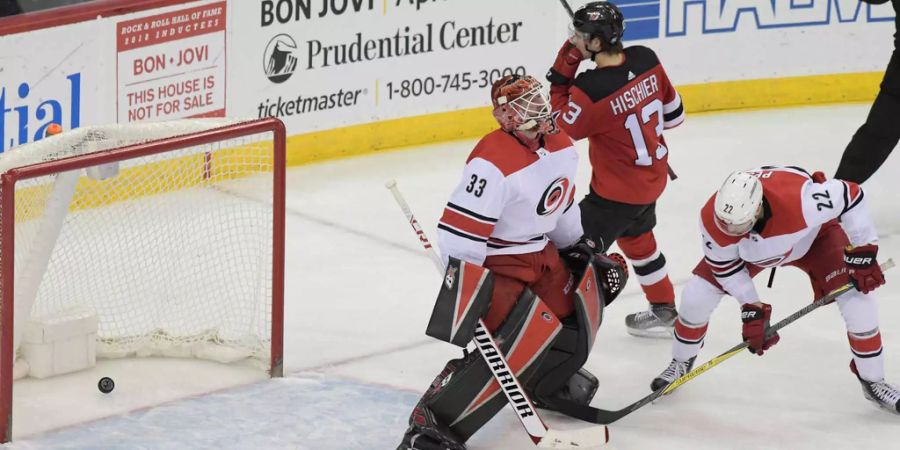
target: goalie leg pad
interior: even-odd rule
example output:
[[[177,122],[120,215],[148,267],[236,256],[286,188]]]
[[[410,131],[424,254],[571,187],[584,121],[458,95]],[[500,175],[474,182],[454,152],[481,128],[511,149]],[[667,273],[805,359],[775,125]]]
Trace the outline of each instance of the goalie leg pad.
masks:
[[[529,389],[543,408],[554,409],[559,398],[588,405],[596,392],[598,384],[596,378],[583,368],[593,346],[602,321],[605,302],[605,288],[599,281],[597,266],[592,264],[587,267],[581,280],[577,285],[573,298],[575,305],[575,315],[564,320],[562,331],[542,363]]]
[[[507,399],[481,354],[474,353],[467,356],[459,368],[440,380],[437,387],[429,392],[423,402],[439,422],[448,426],[453,435],[465,442],[507,404]],[[547,306],[530,292],[526,290],[496,334],[496,339],[510,366],[506,369],[517,375],[523,384],[534,374],[548,348],[560,332],[562,326]],[[493,367],[502,366],[502,361],[491,359]]]
[[[494,279],[490,271],[483,267],[450,257],[436,302],[426,331],[427,335],[464,348],[473,339],[475,328],[479,318],[486,313],[490,304],[493,291]]]

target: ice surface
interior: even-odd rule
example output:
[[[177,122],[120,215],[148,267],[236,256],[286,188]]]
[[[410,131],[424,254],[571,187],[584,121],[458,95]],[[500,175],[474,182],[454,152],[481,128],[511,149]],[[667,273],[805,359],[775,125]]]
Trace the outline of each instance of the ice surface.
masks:
[[[455,348],[423,336],[438,284],[437,276],[382,182],[395,177],[429,236],[475,141],[463,141],[291,169],[289,176],[285,380],[268,380],[256,369],[196,361],[139,360],[105,361],[95,370],[44,381],[25,380],[15,383],[14,449],[79,448],[225,448],[390,449],[398,444],[410,409],[446,360],[459,354]],[[881,412],[864,399],[855,377],[846,369],[851,355],[837,308],[827,307],[782,330],[782,341],[762,358],[742,353],[690,382],[673,394],[609,427],[614,449],[793,449],[897,448],[896,432],[900,417]],[[657,237],[678,292],[701,255],[696,225],[698,209],[731,170],[767,164],[792,164],[833,174],[843,149],[867,113],[867,105],[847,105],[688,116],[684,126],[666,133],[672,165],[681,178],[670,186],[659,203]],[[624,316],[646,306],[634,282],[608,311],[588,366],[602,382],[594,406],[617,409],[647,394],[649,382],[670,360],[670,342],[634,338],[625,333]],[[900,156],[895,155],[865,187],[882,236],[880,256],[900,258],[900,210],[896,179],[900,172]],[[887,374],[900,383],[900,286],[893,271],[886,274],[890,284],[879,290]],[[812,293],[801,271],[780,269],[773,289],[765,289],[763,276],[756,281],[765,300],[773,304],[776,320],[807,304]],[[505,410],[469,442],[471,450],[512,450],[531,446],[511,413]],[[701,359],[715,356],[741,339],[737,303],[726,298],[714,315]],[[117,389],[107,397],[97,392],[96,381],[106,374],[116,379]],[[590,169],[584,152],[577,185],[585,193]],[[551,426],[580,427],[581,423],[547,414]],[[255,196],[252,185],[244,194]]]

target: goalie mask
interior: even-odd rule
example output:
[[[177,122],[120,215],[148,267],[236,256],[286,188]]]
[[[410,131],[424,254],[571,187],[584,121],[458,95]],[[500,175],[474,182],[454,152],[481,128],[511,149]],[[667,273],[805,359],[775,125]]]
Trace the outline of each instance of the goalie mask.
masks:
[[[549,98],[538,80],[530,76],[508,75],[496,81],[492,86],[491,95],[494,109],[493,114],[503,130],[508,132],[523,131],[532,131],[541,134],[556,133],[555,121],[552,116]]]

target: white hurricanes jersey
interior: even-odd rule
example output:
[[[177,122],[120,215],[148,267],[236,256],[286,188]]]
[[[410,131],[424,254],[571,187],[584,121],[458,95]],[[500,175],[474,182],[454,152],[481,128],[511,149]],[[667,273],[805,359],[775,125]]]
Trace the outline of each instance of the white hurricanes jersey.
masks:
[[[451,196],[438,226],[438,243],[445,261],[450,256],[482,266],[486,256],[531,253],[543,250],[549,239],[561,248],[574,244],[582,234],[580,211],[575,202],[575,178],[578,156],[571,139],[563,132],[545,136],[543,147],[535,151],[530,150],[508,133],[498,130],[484,137],[469,156],[461,181]]]
[[[802,258],[809,250],[823,224],[839,218],[851,244],[855,246],[877,242],[877,231],[866,209],[864,192],[856,183],[833,179],[820,183],[815,183],[807,172],[799,168],[768,166],[752,171],[762,182],[764,201],[764,216],[751,233],[740,237],[729,236],[718,229],[714,221],[714,194],[702,209],[700,226],[703,237],[703,249],[706,262],[712,266],[714,276],[726,291],[743,303],[757,302],[759,298],[746,267],[746,262],[761,267],[781,266]]]

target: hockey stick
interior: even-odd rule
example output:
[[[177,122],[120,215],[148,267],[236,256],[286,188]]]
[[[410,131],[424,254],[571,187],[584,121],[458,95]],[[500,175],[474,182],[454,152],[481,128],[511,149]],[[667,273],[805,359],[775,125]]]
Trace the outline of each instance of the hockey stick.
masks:
[[[736,355],[750,345],[745,341],[735,346],[682,376],[665,387],[656,391],[620,410],[614,411],[600,409],[587,406],[574,405],[559,411],[571,416],[591,423],[604,424],[612,423],[648,404],[660,397],[671,392],[722,362]],[[770,327],[767,333],[767,337],[820,307],[832,303],[841,295],[853,288],[852,284],[847,283],[794,313]],[[895,266],[893,259],[889,259],[881,264],[881,269],[885,271]]]
[[[540,448],[561,449],[582,449],[603,446],[608,440],[608,432],[605,426],[591,427],[575,430],[556,430],[548,428],[539,415],[536,408],[515,374],[509,368],[506,359],[493,338],[480,318],[476,326],[474,340],[479,351],[514,411],[535,445]],[[391,192],[439,273],[443,275],[445,271],[443,263],[420,226],[407,203],[397,187],[395,180],[389,180],[384,184]]]
[[[567,0],[560,0],[560,2],[566,11],[568,15],[571,19],[574,19],[574,12],[569,4]],[[673,181],[679,178],[677,175],[669,164],[667,162],[667,169],[669,178]]]

